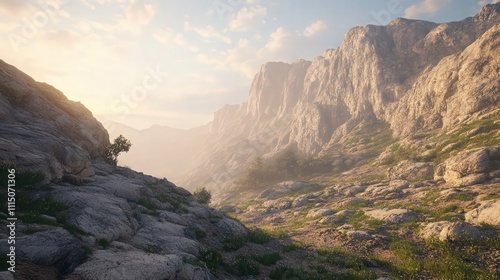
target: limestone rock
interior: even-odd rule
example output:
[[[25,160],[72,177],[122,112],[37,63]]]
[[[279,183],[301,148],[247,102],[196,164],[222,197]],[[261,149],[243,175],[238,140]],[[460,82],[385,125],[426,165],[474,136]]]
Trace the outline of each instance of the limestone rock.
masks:
[[[240,223],[232,219],[227,218],[223,218],[216,223],[217,226],[227,234],[231,236],[240,236],[248,234],[248,229],[246,228]]]
[[[23,260],[28,260],[36,264],[44,266],[54,266],[60,271],[64,273],[68,273],[72,272],[74,268],[85,260],[85,254],[83,245],[73,236],[67,231],[60,228],[49,230],[19,237],[16,242],[17,253],[16,257]],[[6,248],[2,247],[2,254],[7,253]],[[1,240],[3,244],[7,244],[6,240]]]
[[[478,225],[485,223],[498,227],[500,227],[500,199],[494,200],[483,202],[481,206],[466,213],[465,216],[466,221],[473,224]]]
[[[444,226],[438,238],[442,241],[475,241],[480,240],[483,236],[482,232],[477,228],[468,223],[462,222],[455,222],[448,225]]]
[[[370,210],[365,212],[366,214],[367,215],[375,219],[382,220],[390,224],[397,224],[411,221],[411,219],[415,217],[415,213],[410,210],[404,209],[373,209],[375,210]]]
[[[0,128],[0,157],[4,160],[16,164],[20,170],[43,173],[48,181],[61,179],[65,173],[86,177],[91,176],[95,173],[90,160],[100,157],[109,143],[108,133],[103,127],[82,104],[68,100],[60,91],[46,84],[35,82],[33,79],[7,63],[0,61],[0,108],[2,124]]]
[[[328,209],[324,208],[322,209],[313,209],[308,212],[307,216],[308,218],[311,217],[328,216],[335,214],[335,213],[332,209]]]
[[[60,188],[52,192],[54,199],[68,206],[67,215],[68,215],[67,222],[72,225],[79,227],[86,232],[94,235],[99,239],[103,238],[109,241],[132,236],[138,228],[138,224],[133,216],[133,212],[126,200],[111,196],[107,196],[91,191],[93,190]]]
[[[439,237],[441,232],[443,229],[451,224],[451,222],[445,221],[441,221],[439,222],[435,222],[427,224],[421,231],[421,235],[424,239],[428,239],[436,237]]]
[[[423,180],[429,180],[433,179],[434,175],[434,165],[431,163],[421,162],[403,161],[389,171],[389,179],[393,180],[400,179],[412,181]]]
[[[194,270],[192,266],[185,264],[180,256],[174,255],[160,255],[147,253],[139,251],[119,251],[99,250],[94,253],[89,261],[77,267],[73,274],[81,277],[85,280],[95,279],[99,280],[112,279],[135,280],[136,279],[155,280],[173,279],[187,279],[199,280],[212,279],[212,276],[205,270]]]
[[[493,147],[489,148],[485,148],[473,150],[467,150],[460,153],[455,156],[448,159],[445,163],[446,169],[444,175],[444,179],[446,182],[460,186],[467,186],[484,182],[488,179],[488,173],[496,166],[495,162],[500,158],[498,154],[499,147]]]

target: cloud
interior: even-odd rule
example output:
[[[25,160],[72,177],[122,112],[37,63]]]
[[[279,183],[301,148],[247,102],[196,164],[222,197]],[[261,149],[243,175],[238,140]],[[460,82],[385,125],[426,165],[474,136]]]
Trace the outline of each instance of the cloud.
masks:
[[[23,1],[1,0],[0,1],[0,13],[7,14],[7,15],[16,16],[24,15],[27,13],[32,12],[36,9],[35,8],[29,4]]]
[[[159,42],[165,45],[168,45],[172,43],[178,46],[189,49],[190,51],[195,53],[199,52],[199,48],[188,41],[186,39],[183,34],[175,31],[171,28],[167,27],[168,28],[158,29],[154,32],[153,37]]]
[[[265,18],[267,13],[267,8],[259,5],[250,8],[244,7],[240,10],[234,15],[229,23],[230,30],[238,32],[244,32],[249,30],[265,22]]]
[[[423,15],[430,15],[434,14],[447,6],[451,3],[451,0],[421,0],[421,2],[417,4],[411,6],[407,8],[404,12],[404,17],[407,18],[416,18]]]
[[[313,23],[304,30],[303,35],[307,37],[312,37],[316,35],[327,28],[327,25],[325,21],[321,20],[317,20],[317,21]]]
[[[205,27],[201,28],[192,25],[187,22],[184,25],[184,30],[189,31],[193,31],[197,33],[199,35],[204,38],[210,39],[213,38],[218,39],[227,44],[231,43],[232,42],[231,38],[228,37],[223,35],[216,31],[213,27],[209,25]]]
[[[265,45],[264,49],[273,52],[278,51],[284,47],[287,39],[292,35],[288,32],[282,27],[278,27],[270,36],[270,40]]]
[[[119,21],[119,25],[125,30],[129,30],[136,34],[140,33],[141,27],[147,25],[154,18],[156,11],[152,4],[144,4],[137,0],[132,0],[126,5],[122,5],[122,9],[124,10],[124,14]]]

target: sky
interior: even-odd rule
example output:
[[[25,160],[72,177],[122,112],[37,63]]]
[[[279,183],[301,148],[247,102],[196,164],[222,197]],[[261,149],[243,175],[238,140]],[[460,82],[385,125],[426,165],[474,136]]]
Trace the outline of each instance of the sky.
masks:
[[[370,24],[384,25],[399,17],[441,22],[455,21],[474,15],[482,6],[498,0],[266,0],[28,0],[0,0],[0,33],[2,37],[0,47],[0,59],[15,66],[35,79],[52,85],[63,92],[69,99],[81,102],[96,115],[140,129],[157,124],[176,128],[187,129],[205,124],[212,120],[214,112],[226,104],[238,104],[246,101],[252,80],[262,64],[269,61],[282,61],[290,63],[300,59],[312,60],[326,50],[338,47],[347,31],[352,27]]]

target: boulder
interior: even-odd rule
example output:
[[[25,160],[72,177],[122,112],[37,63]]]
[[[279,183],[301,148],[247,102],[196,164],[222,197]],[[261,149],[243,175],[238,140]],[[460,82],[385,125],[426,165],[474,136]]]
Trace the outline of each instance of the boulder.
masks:
[[[441,232],[443,228],[448,226],[452,223],[451,222],[445,221],[441,221],[439,222],[435,222],[427,224],[421,231],[421,235],[424,239],[428,239],[436,237],[439,237]]]
[[[472,224],[479,225],[483,223],[489,224],[500,228],[500,199],[492,200],[483,202],[479,207],[470,211],[465,214],[465,220]]]
[[[61,228],[58,228],[19,237],[16,241],[16,257],[21,260],[27,260],[35,264],[45,266],[55,266],[60,272],[64,274],[72,272],[75,267],[83,262],[86,257],[83,245],[72,235],[67,231]],[[7,253],[7,248],[2,246],[2,253],[3,255]],[[7,244],[7,240],[1,240],[1,244]]]
[[[230,236],[240,236],[248,234],[248,229],[242,225],[242,224],[235,220],[228,218],[224,218],[220,220],[215,224],[223,231],[223,232]]]
[[[307,218],[314,217],[325,216],[329,216],[335,214],[335,211],[331,210],[333,209],[328,209],[324,208],[322,209],[312,209],[308,212],[307,217]]]
[[[500,160],[500,147],[492,147],[488,148],[483,148],[463,151],[445,161],[445,171],[443,177],[446,182],[459,186],[468,186],[485,182],[488,178],[490,172],[498,168],[497,160]]]
[[[404,209],[373,209],[375,210],[370,210],[365,212],[365,214],[375,219],[382,220],[389,224],[397,224],[411,221],[415,216],[415,213],[410,210]]]
[[[192,266],[184,263],[182,257],[175,255],[164,255],[152,254],[139,251],[121,251],[99,250],[94,253],[89,261],[76,268],[73,275],[78,276],[86,280],[94,279],[98,280],[113,279],[131,280],[140,279],[149,280],[180,279],[206,280],[213,279],[209,272],[201,268],[195,268]]]
[[[406,160],[401,162],[397,165],[389,170],[389,179],[392,180],[402,179],[403,180],[413,181],[432,180],[434,176],[434,164],[426,162],[415,162]]]
[[[439,239],[442,241],[477,241],[483,238],[482,231],[468,223],[464,222],[455,222],[444,226],[442,230],[439,235]]]
[[[346,234],[349,238],[357,240],[368,240],[373,238],[372,235],[371,235],[365,231],[347,231]]]
[[[97,193],[91,188],[70,189],[62,187],[56,187],[51,193],[54,199],[68,206],[67,215],[67,223],[76,226],[100,239],[105,239],[109,241],[115,240],[119,238],[125,238],[130,237],[135,233],[138,228],[138,224],[133,215],[135,215],[126,200],[101,193]]]

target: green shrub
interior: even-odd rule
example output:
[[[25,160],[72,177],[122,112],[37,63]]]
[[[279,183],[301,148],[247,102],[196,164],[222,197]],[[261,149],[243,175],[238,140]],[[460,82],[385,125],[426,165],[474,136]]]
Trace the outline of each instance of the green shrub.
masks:
[[[110,245],[110,242],[104,238],[100,238],[102,239],[99,239],[97,245],[103,248],[103,249],[107,249]]]
[[[207,233],[205,231],[198,229],[196,229],[195,232],[196,236],[198,239],[203,238],[207,236]]]
[[[248,257],[240,255],[236,257],[236,261],[229,267],[228,268],[228,272],[237,276],[251,276],[249,275],[255,276],[260,274],[259,268],[257,264],[252,260]]]
[[[143,250],[147,253],[156,254],[160,254],[161,252],[161,250],[155,246],[149,245]]]
[[[246,244],[247,240],[247,236],[232,236],[227,238],[222,241],[223,245],[223,249],[226,251],[235,251],[242,247]]]
[[[114,141],[114,143],[109,145],[105,150],[104,159],[107,163],[111,165],[116,166],[118,161],[117,158],[120,153],[124,152],[128,152],[131,146],[132,146],[131,142],[122,135],[119,135]]]
[[[280,254],[276,252],[272,253],[259,255],[253,255],[252,257],[253,259],[261,264],[268,266],[273,265],[275,265],[277,261],[279,261],[281,258]]]
[[[272,240],[273,238],[273,236],[268,232],[261,229],[256,229],[252,231],[251,231],[248,236],[248,241],[258,244],[264,244]]]
[[[200,254],[199,260],[203,262],[205,262],[204,263],[206,267],[212,274],[217,275],[217,272],[218,268],[224,264],[223,258],[221,252],[215,249],[207,249],[209,250],[202,251]]]
[[[194,191],[193,195],[198,202],[202,204],[209,204],[211,199],[211,192],[207,190],[206,189],[204,186],[203,188],[199,188]]]

